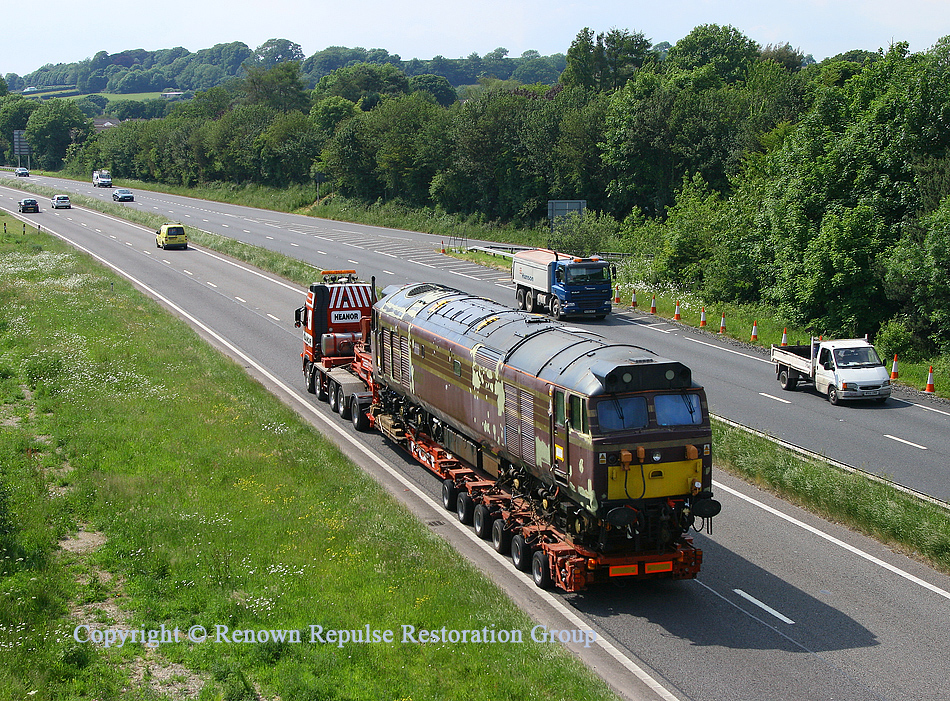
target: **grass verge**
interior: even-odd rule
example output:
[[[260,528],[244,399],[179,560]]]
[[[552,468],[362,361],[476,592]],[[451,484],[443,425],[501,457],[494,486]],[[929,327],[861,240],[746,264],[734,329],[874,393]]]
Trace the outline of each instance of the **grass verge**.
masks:
[[[837,469],[820,460],[809,459],[776,444],[718,421],[713,421],[714,441],[717,466],[828,519],[858,530],[888,545],[927,562],[946,573],[950,573],[950,512],[945,508],[913,497],[888,484],[869,479],[861,474]]]
[[[31,231],[0,237],[0,585],[0,699],[143,699],[193,696],[203,699],[497,699],[613,699],[604,684],[560,646],[531,641],[532,621],[450,547],[422,525],[318,433],[180,323],[125,282],[54,239]],[[522,631],[523,643],[400,643],[404,625],[433,630]],[[180,630],[182,640],[154,647],[131,643],[107,648],[87,641],[90,629],[161,630]],[[395,631],[395,643],[334,645],[309,642],[311,624],[331,629]],[[303,642],[232,642],[237,631],[300,630]],[[212,633],[205,643],[189,642],[184,633],[199,624]],[[228,626],[228,642],[215,642],[215,625]]]

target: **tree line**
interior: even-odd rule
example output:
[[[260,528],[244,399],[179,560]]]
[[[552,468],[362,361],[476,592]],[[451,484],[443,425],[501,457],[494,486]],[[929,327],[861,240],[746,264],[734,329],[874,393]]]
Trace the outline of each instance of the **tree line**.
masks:
[[[581,30],[570,47],[557,85],[484,79],[475,89],[455,90],[443,75],[410,76],[393,64],[358,63],[335,69],[309,90],[296,60],[250,68],[244,80],[201,92],[163,118],[129,121],[94,136],[73,125],[71,141],[47,153],[47,165],[85,174],[97,167],[110,167],[116,177],[189,185],[204,181],[314,186],[315,197],[333,193],[366,202],[390,202],[451,213],[479,222],[506,221],[533,227],[544,220],[548,199],[585,199],[590,213],[560,240],[579,254],[608,247],[634,253],[629,269],[642,281],[691,289],[707,301],[767,304],[814,332],[842,336],[871,333],[911,361],[950,349],[950,133],[950,37],[924,52],[911,53],[903,42],[877,52],[856,51],[814,64],[787,44],[761,47],[733,27],[703,24],[673,46],[655,47],[638,32]],[[0,97],[0,129],[30,109],[28,138],[36,138],[57,117],[39,112],[52,106],[25,107],[19,96]]]
[[[172,90],[191,91],[206,90],[244,77],[249,67],[270,68],[282,62],[298,61],[304,84],[311,89],[323,77],[343,67],[363,63],[395,66],[408,76],[433,74],[444,77],[454,86],[477,84],[481,78],[514,79],[524,83],[545,82],[553,85],[566,65],[564,55],[542,56],[535,50],[525,51],[521,57],[509,57],[507,49],[500,47],[483,56],[473,53],[464,58],[453,59],[437,56],[429,60],[413,59],[405,61],[383,49],[329,47],[306,58],[299,44],[275,37],[253,50],[241,42],[221,44],[195,52],[179,47],[154,51],[135,49],[111,54],[102,50],[92,58],[72,63],[48,64],[24,76],[8,73],[3,77],[10,91],[21,91],[27,88],[74,87],[79,94],[109,93],[124,94]]]

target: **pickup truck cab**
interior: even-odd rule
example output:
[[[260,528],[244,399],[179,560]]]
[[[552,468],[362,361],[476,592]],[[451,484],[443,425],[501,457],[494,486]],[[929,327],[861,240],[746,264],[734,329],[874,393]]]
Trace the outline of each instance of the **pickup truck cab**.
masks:
[[[841,400],[871,399],[884,403],[892,393],[889,373],[873,346],[866,339],[848,339],[825,341],[813,338],[809,345],[771,346],[771,357],[775,367],[776,377],[783,389],[793,392],[801,381],[813,383],[817,391],[827,397],[830,403],[837,405]]]

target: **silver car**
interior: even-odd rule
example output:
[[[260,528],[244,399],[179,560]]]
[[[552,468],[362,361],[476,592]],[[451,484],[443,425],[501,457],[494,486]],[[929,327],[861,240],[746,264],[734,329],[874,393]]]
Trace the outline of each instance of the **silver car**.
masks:
[[[69,197],[66,195],[56,195],[51,198],[51,207],[55,209],[62,208],[71,208],[71,203]]]

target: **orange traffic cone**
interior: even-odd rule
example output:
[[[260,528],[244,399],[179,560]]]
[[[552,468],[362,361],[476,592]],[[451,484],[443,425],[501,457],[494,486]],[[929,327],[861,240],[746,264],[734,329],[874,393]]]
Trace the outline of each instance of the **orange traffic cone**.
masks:
[[[675,305],[674,320],[681,320],[680,308],[680,304],[678,300]]]
[[[894,356],[890,378],[891,380],[898,379],[898,357],[896,353]]]
[[[788,345],[787,340],[787,327],[783,329],[783,333],[780,345],[784,347]]]
[[[723,334],[726,332],[725,319],[725,313],[722,313],[721,324],[718,333]]]
[[[447,253],[446,252],[444,244],[444,239],[441,243],[441,253],[443,254]]]
[[[758,340],[757,331],[757,321],[753,322],[752,334],[750,340],[751,341],[756,341]]]
[[[931,394],[935,393],[934,379],[933,374],[933,369],[930,365],[929,371],[928,378],[926,386],[924,393]]]
[[[614,301],[614,303],[619,304],[620,302],[620,289],[619,284],[616,289]]]
[[[656,302],[656,298],[653,294],[650,311],[651,314],[656,314],[657,312]]]
[[[700,327],[706,327],[707,323],[705,311],[704,307],[701,308]]]
[[[635,289],[632,293],[632,298],[631,307],[633,308],[637,308],[637,302],[636,293]]]

